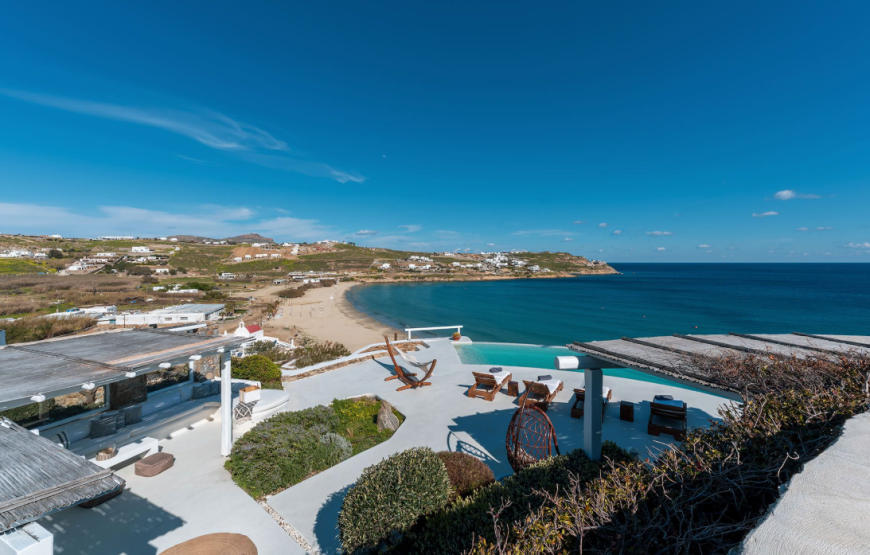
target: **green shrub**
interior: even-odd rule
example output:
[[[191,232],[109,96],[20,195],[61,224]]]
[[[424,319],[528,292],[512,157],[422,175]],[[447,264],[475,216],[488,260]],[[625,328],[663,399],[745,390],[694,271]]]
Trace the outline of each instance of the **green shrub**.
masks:
[[[328,432],[319,438],[323,444],[334,446],[340,453],[341,461],[350,458],[353,454],[353,448],[349,440],[337,434],[337,433]]]
[[[349,446],[332,438],[323,439],[335,430],[339,421],[331,407],[319,406],[301,411],[278,414],[259,424],[236,441],[226,465],[236,483],[255,498],[274,493],[300,482],[310,476],[337,464],[350,456]]]
[[[455,497],[466,497],[475,491],[494,482],[495,478],[492,471],[487,464],[475,457],[465,453],[446,451],[442,451],[437,453],[447,469],[454,492]]]
[[[304,368],[312,365],[350,355],[350,351],[341,343],[328,341],[321,343],[310,341],[309,342],[297,348],[295,352],[297,356],[295,363],[297,368]]]
[[[395,432],[388,430],[378,430],[377,423],[377,418],[382,402],[375,398],[362,397],[353,399],[334,400],[332,406],[340,421],[340,430],[343,436],[349,439],[353,447],[354,454],[359,453],[389,439]],[[401,424],[404,420],[404,416],[393,407],[393,412],[399,420]]]
[[[446,467],[436,453],[428,448],[414,448],[397,454],[366,469],[345,497],[339,517],[340,539],[345,550],[350,553],[363,553],[392,542],[396,534],[401,534],[409,528],[422,516],[442,508],[447,504],[451,495],[451,487]]]
[[[45,317],[32,315],[12,321],[0,321],[0,330],[6,330],[6,340],[8,344],[36,341],[60,336],[77,332],[96,325],[96,318],[84,315],[79,315],[67,317]]]
[[[525,519],[543,505],[545,499],[535,492],[554,493],[568,488],[573,474],[582,482],[598,477],[601,469],[607,463],[599,461],[592,461],[579,449],[560,456],[555,456],[535,464],[502,480],[483,488],[445,508],[428,516],[406,534],[396,551],[400,553],[453,554],[463,553],[472,548],[479,539],[494,540],[493,519],[490,510],[499,511],[499,522],[506,527]],[[627,452],[608,441],[603,444],[602,456],[625,461],[632,460]]]
[[[242,358],[232,358],[231,367],[233,377],[243,379],[263,382],[261,383],[280,381],[282,376],[280,367],[279,367],[266,357],[261,355],[253,355]]]

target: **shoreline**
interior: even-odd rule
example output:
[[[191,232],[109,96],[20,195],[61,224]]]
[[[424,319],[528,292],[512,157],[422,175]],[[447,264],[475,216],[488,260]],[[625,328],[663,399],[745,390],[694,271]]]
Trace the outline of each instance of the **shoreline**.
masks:
[[[266,322],[263,327],[267,335],[288,339],[294,336],[294,330],[321,342],[330,341],[342,343],[352,352],[371,344],[383,342],[384,335],[393,336],[394,332],[403,335],[403,331],[392,328],[356,309],[345,296],[348,289],[359,284],[354,282],[340,282],[334,286],[308,290],[303,297],[295,299],[280,299],[279,316]],[[273,294],[285,288],[285,286],[271,286],[258,291],[258,297],[269,297],[279,299]]]

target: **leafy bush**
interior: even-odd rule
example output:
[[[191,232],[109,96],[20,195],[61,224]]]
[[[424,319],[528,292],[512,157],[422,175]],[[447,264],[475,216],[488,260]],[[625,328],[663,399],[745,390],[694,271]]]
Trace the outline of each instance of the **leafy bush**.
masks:
[[[189,289],[196,289],[205,292],[211,291],[215,288],[212,284],[208,283],[192,281],[184,284],[182,288]]]
[[[349,446],[332,439],[324,439],[327,434],[334,433],[339,421],[331,407],[319,406],[301,411],[280,413],[259,424],[236,441],[226,465],[236,483],[255,498],[274,493],[300,482],[310,476],[337,464],[350,456]]]
[[[152,270],[145,266],[131,266],[127,271],[129,275],[134,276],[148,276],[152,275]]]
[[[264,356],[260,355],[252,355],[242,358],[233,358],[231,364],[232,375],[237,378],[249,380],[259,381],[264,384],[268,382],[280,382],[282,374],[280,368],[270,360]]]
[[[297,368],[304,368],[312,365],[350,355],[350,351],[341,343],[327,341],[322,343],[318,343],[313,341],[308,341],[307,343],[297,348],[296,353],[297,357],[295,363]]]
[[[345,551],[352,553],[364,553],[381,545],[391,543],[396,533],[402,533],[412,526],[420,517],[443,508],[448,502],[451,495],[451,487],[446,467],[436,453],[428,448],[413,448],[395,455],[365,470],[345,497],[339,517],[340,538]]]
[[[353,448],[349,440],[337,434],[337,433],[328,432],[320,438],[322,444],[330,445],[336,447],[340,453],[341,461],[350,458],[353,454]]]
[[[545,502],[545,498],[537,492],[552,494],[570,487],[572,475],[582,484],[597,477],[606,463],[601,461],[592,461],[579,448],[564,455],[552,457],[481,489],[445,508],[428,516],[406,534],[396,552],[403,553],[451,554],[467,552],[480,537],[490,541],[495,541],[491,511],[498,512],[498,521],[504,526],[522,521],[541,507]],[[624,461],[631,460],[630,455],[610,441],[604,442],[602,450],[603,457]]]
[[[524,522],[515,524],[501,541],[492,542],[492,535],[479,543],[473,552],[478,554],[593,553],[730,553],[760,521],[780,496],[781,487],[839,436],[845,419],[867,410],[870,399],[867,388],[870,381],[870,356],[844,356],[836,360],[820,358],[785,358],[772,356],[762,357],[723,358],[706,360],[704,370],[710,379],[742,391],[747,402],[741,407],[731,406],[720,410],[722,420],[708,427],[691,430],[684,442],[664,451],[655,461],[615,463],[599,478],[586,484],[574,481]]]
[[[375,398],[362,397],[352,399],[334,400],[332,406],[340,421],[340,431],[351,442],[354,454],[359,453],[389,439],[394,432],[389,430],[379,430],[377,426],[377,418],[382,402]],[[404,421],[404,416],[393,408],[393,413],[399,418],[400,423]]]
[[[245,349],[249,356],[256,355],[263,356],[274,362],[285,360],[289,357],[287,350],[280,348],[275,342],[262,340],[254,342]]]
[[[303,296],[307,290],[312,289],[312,284],[305,284],[298,287],[292,288],[288,288],[284,289],[277,293],[277,296],[284,298],[299,298]]]
[[[446,451],[442,451],[437,453],[447,469],[454,492],[455,497],[466,497],[475,491],[494,482],[495,478],[491,469],[481,460],[471,455],[465,453]]]

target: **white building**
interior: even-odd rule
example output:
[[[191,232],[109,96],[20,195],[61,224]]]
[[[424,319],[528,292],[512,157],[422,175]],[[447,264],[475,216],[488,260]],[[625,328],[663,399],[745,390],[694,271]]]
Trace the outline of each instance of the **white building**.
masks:
[[[219,274],[219,279],[226,280],[232,280],[236,278],[236,274],[227,272],[221,272],[223,273]]]
[[[101,236],[97,238],[99,239],[97,240],[132,240],[135,238],[132,236]]]
[[[154,270],[155,274],[162,275],[168,275],[170,272],[168,268],[158,268]]]
[[[177,242],[178,240],[178,239],[174,237],[169,239],[170,242]]]
[[[274,254],[270,254],[270,258],[274,258],[273,259],[277,258],[281,258],[281,254],[273,253]]]
[[[122,313],[116,314],[114,323],[123,326],[158,325],[184,323],[198,323],[218,320],[225,305],[221,304],[183,304],[142,313]]]
[[[377,267],[382,270],[386,270],[390,269],[391,266],[390,263],[385,263],[381,264],[381,265]]]
[[[262,340],[264,337],[264,332],[260,326],[255,324],[253,325],[246,326],[243,321],[240,321],[238,326],[233,335],[239,337],[249,337],[256,340]]]
[[[260,259],[267,258],[269,255],[265,253],[259,253],[261,254],[256,254],[254,255],[256,259]]]
[[[99,252],[94,255],[95,257],[108,258],[113,258],[117,255],[116,254],[112,252]]]
[[[149,253],[151,252],[148,246],[135,246],[131,248],[131,252],[138,253]]]
[[[238,256],[233,258],[233,261],[237,262],[241,262],[243,260],[242,257]]]

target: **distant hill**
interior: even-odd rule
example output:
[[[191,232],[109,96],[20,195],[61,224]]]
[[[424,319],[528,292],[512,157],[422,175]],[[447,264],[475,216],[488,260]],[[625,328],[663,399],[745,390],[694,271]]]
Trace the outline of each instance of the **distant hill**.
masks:
[[[262,243],[274,243],[273,239],[265,237],[255,233],[250,233],[222,239],[216,239],[207,237],[188,235],[173,235],[172,237],[176,238],[180,241],[185,242],[190,242],[201,243],[205,241],[215,241],[222,240],[237,243],[251,243],[255,242]]]
[[[238,243],[251,243],[255,242],[262,243],[274,243],[275,241],[271,238],[265,237],[259,234],[255,233],[251,233],[247,234],[244,234],[233,237],[227,237],[222,240],[230,241]]]

